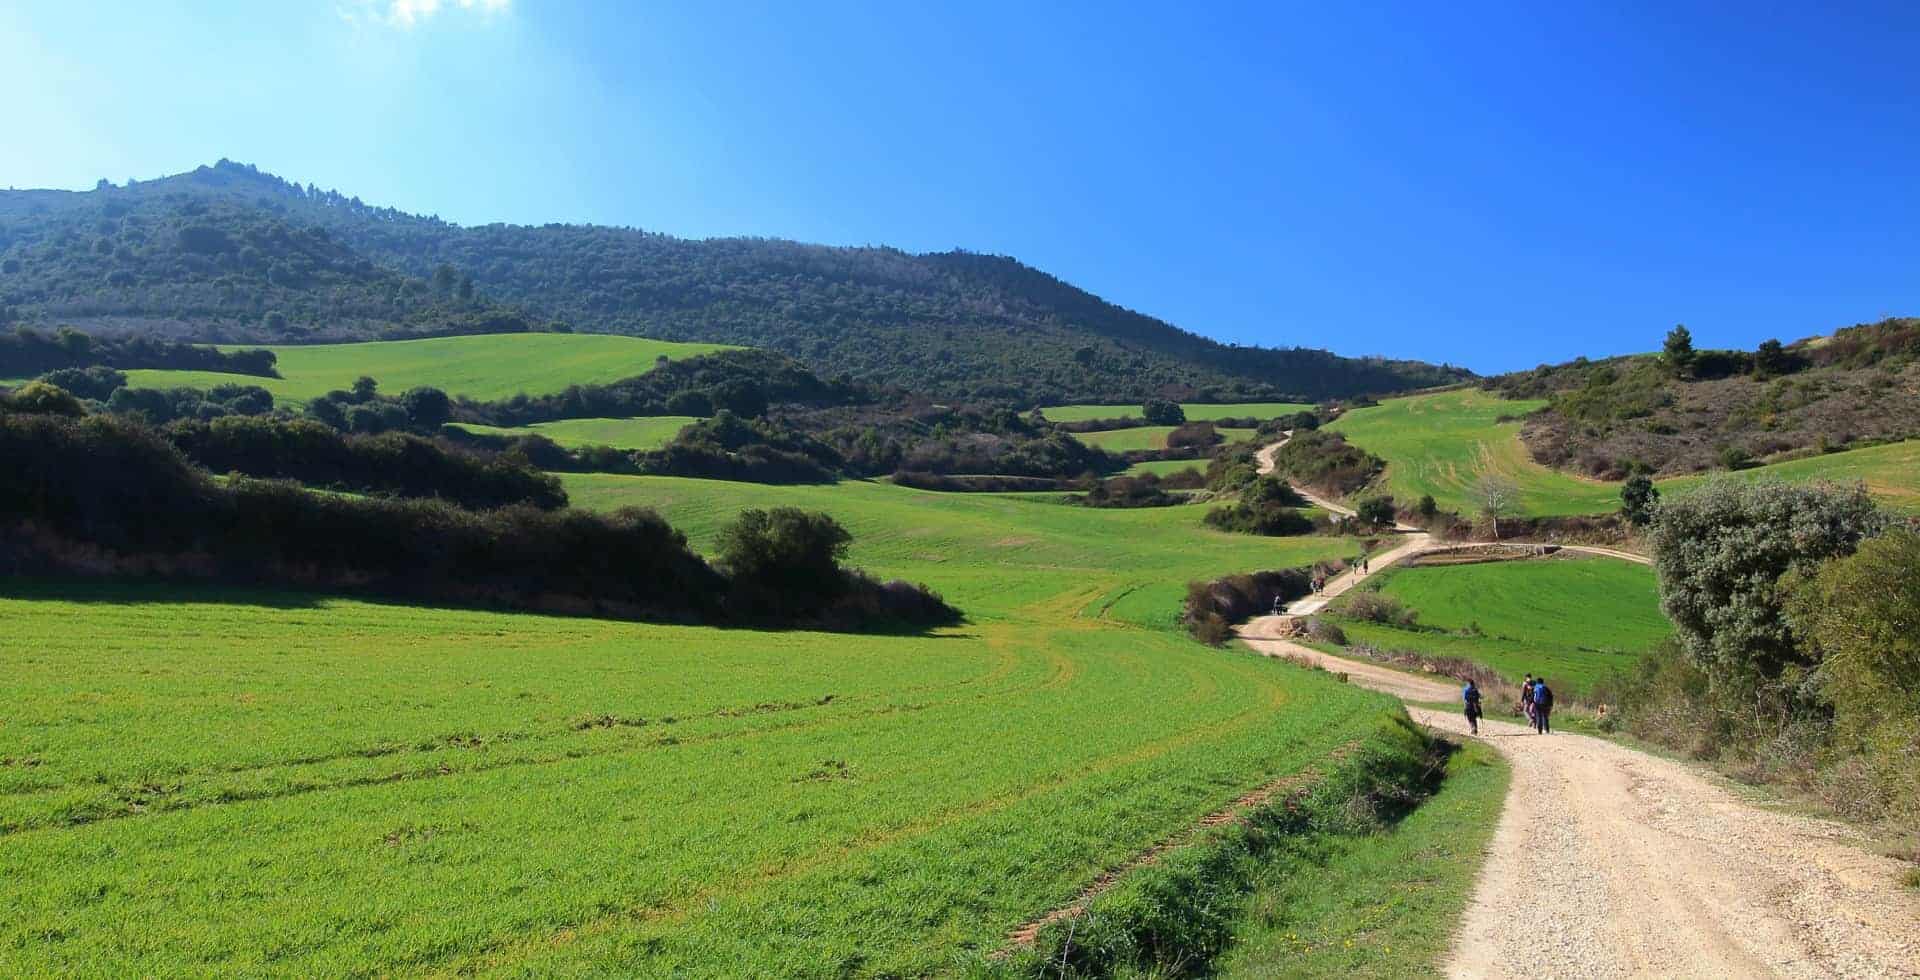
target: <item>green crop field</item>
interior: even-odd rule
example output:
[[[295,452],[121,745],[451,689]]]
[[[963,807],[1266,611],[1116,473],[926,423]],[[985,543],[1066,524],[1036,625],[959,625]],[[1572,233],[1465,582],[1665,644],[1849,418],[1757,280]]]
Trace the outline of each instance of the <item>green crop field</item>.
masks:
[[[1183,403],[1181,407],[1190,421],[1201,421],[1225,418],[1257,418],[1262,420],[1314,409],[1314,404],[1307,403],[1265,402],[1214,404]],[[1125,405],[1074,405],[1048,407],[1041,409],[1046,419],[1055,422],[1068,422],[1115,418],[1133,418],[1142,416],[1142,404]]]
[[[1115,452],[1165,448],[1167,435],[1175,428],[1171,426],[1145,426],[1140,427],[1073,434],[1075,438],[1089,445]],[[1218,428],[1226,443],[1240,442],[1253,437],[1256,430],[1248,429]]]
[[[1134,464],[1125,471],[1125,475],[1136,476],[1148,473],[1154,473],[1164,477],[1170,474],[1190,469],[1196,470],[1204,474],[1210,460],[1200,459],[1198,460],[1154,460]]]
[[[1515,682],[1528,672],[1545,675],[1565,693],[1580,693],[1615,667],[1625,667],[1672,631],[1659,608],[1654,572],[1644,565],[1598,557],[1567,557],[1550,559],[1450,566],[1412,567],[1392,570],[1379,589],[1420,614],[1416,630],[1342,618],[1340,622],[1350,641],[1387,649],[1413,650],[1432,656],[1456,656],[1483,663]]]
[[[1511,774],[1505,762],[1483,743],[1468,742],[1448,760],[1448,776],[1439,793],[1384,834],[1322,842],[1333,853],[1317,862],[1279,860],[1261,870],[1247,912],[1239,922],[1234,945],[1212,973],[1225,978],[1320,977],[1409,977],[1433,975],[1448,951],[1465,901],[1472,889],[1499,818]]]
[[[495,436],[541,435],[564,447],[574,448],[592,445],[601,445],[630,450],[647,450],[659,448],[674,438],[683,427],[699,419],[683,416],[661,416],[624,419],[591,418],[587,419],[571,419],[511,428],[461,423],[459,427],[472,433]]]
[[[1585,514],[1615,510],[1619,507],[1618,485],[1576,478],[1533,462],[1519,438],[1519,422],[1496,422],[1502,416],[1518,417],[1546,404],[1541,401],[1505,400],[1474,388],[1385,400],[1377,406],[1351,410],[1326,426],[1345,435],[1350,442],[1388,461],[1383,487],[1399,500],[1411,503],[1430,493],[1442,509],[1471,514],[1478,512],[1471,491],[1481,473],[1491,471],[1512,480],[1519,490],[1518,513],[1534,516]]]
[[[1885,507],[1904,514],[1920,513],[1920,439],[1808,457],[1734,472],[1732,477],[1743,480],[1775,479],[1790,482],[1826,480],[1844,483],[1864,482],[1869,492]],[[1690,476],[1658,481],[1662,493],[1682,493],[1704,481],[1705,477]]]
[[[1392,702],[1291,665],[1204,648],[1170,627],[1186,579],[1354,553],[1351,539],[1229,537],[1202,528],[1200,507],[1105,511],[1004,495],[938,494],[878,483],[786,488],[657,477],[567,475],[568,490],[585,506],[655,505],[704,548],[742,506],[795,505],[832,511],[857,535],[853,559],[878,573],[927,580],[967,610],[967,624],[926,636],[843,635],[643,624],[433,608],[281,593],[166,586],[10,584],[0,603],[0,666],[10,705],[0,728],[0,974],[457,972],[735,975],[947,972],[976,964],[1013,926],[1067,901],[1098,874],[1267,780],[1308,767],[1372,730]]]
[[[132,386],[209,388],[223,383],[257,384],[270,390],[277,400],[305,401],[333,389],[348,388],[359,375],[373,376],[385,392],[395,394],[421,384],[481,400],[503,399],[519,393],[542,394],[562,391],[570,384],[606,383],[650,372],[659,356],[678,359],[729,349],[726,345],[677,343],[622,336],[586,334],[519,333],[339,344],[267,346],[277,354],[281,380],[200,371],[138,370],[126,372]],[[225,349],[241,349],[247,345],[223,345]]]

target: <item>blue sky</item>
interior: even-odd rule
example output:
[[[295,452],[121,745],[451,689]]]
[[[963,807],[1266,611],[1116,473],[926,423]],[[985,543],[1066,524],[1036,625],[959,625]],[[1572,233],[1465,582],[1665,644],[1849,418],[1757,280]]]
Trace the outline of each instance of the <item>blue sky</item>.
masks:
[[[1743,346],[1920,309],[1920,86],[1911,67],[1920,6],[1717,4],[1335,4],[801,3],[595,4],[505,0],[344,0],[111,4],[18,0],[0,9],[0,86],[7,106],[0,186],[73,187],[179,172],[224,156],[380,203],[463,222],[595,221],[695,237],[733,235],[1007,253],[1123,304],[1222,340],[1447,360],[1487,371],[1652,347],[1673,322],[1687,322],[1701,344]]]

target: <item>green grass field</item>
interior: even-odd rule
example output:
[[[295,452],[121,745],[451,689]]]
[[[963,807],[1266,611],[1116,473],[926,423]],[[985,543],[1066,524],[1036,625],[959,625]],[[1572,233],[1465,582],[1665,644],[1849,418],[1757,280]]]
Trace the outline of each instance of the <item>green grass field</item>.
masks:
[[[1735,472],[1731,476],[1744,480],[1774,479],[1791,482],[1826,480],[1844,483],[1864,482],[1869,492],[1885,507],[1904,514],[1920,514],[1920,439],[1798,459]],[[1691,476],[1658,481],[1662,493],[1682,493],[1704,481],[1704,477]]]
[[[1066,901],[1095,876],[1257,785],[1314,764],[1392,711],[1390,700],[1283,663],[1204,648],[1170,627],[1186,579],[1354,553],[1350,539],[1230,537],[1203,529],[1200,506],[1110,512],[1000,495],[937,494],[877,483],[785,488],[671,478],[567,475],[567,488],[583,506],[655,505],[703,548],[741,507],[791,504],[835,512],[857,535],[852,559],[878,573],[928,581],[967,610],[968,623],[921,638],[730,630],[440,609],[278,593],[157,586],[9,584],[0,602],[0,669],[10,706],[0,729],[0,974],[437,972],[753,975],[925,974],[966,968],[1018,923]]]
[[[661,416],[625,419],[571,419],[511,428],[459,423],[459,428],[478,434],[496,436],[542,435],[562,446],[572,448],[593,445],[601,445],[630,450],[648,450],[658,448],[673,439],[683,427],[699,419],[683,416]]]
[[[1442,509],[1477,514],[1471,491],[1481,472],[1491,471],[1512,480],[1519,490],[1519,514],[1545,516],[1599,513],[1619,508],[1618,485],[1575,478],[1533,462],[1519,438],[1519,422],[1496,422],[1500,416],[1521,416],[1545,404],[1540,401],[1505,400],[1474,388],[1386,400],[1377,406],[1354,409],[1326,426],[1345,435],[1350,442],[1388,461],[1383,487],[1397,499],[1411,504],[1430,493]]]
[[[1502,416],[1519,417],[1545,404],[1541,401],[1505,400],[1474,388],[1389,399],[1377,406],[1353,410],[1326,426],[1389,462],[1382,486],[1399,500],[1411,503],[1430,493],[1442,509],[1473,515],[1479,511],[1471,492],[1481,472],[1489,470],[1509,478],[1520,490],[1518,513],[1532,517],[1606,513],[1619,509],[1619,484],[1580,478],[1542,466],[1531,459],[1519,437],[1520,422],[1496,422]],[[1865,481],[1870,491],[1887,506],[1904,513],[1920,513],[1920,441],[1916,441],[1829,454],[1739,471],[1740,479]],[[1682,493],[1706,479],[1700,475],[1658,480],[1662,493]]]
[[[1316,977],[1410,977],[1434,975],[1444,958],[1498,820],[1511,775],[1510,767],[1486,745],[1469,741],[1447,761],[1448,775],[1438,794],[1386,831],[1372,836],[1327,842],[1330,852],[1311,862],[1280,863],[1263,870],[1229,954],[1216,966],[1215,975],[1230,978]]]
[[[1125,471],[1125,475],[1136,476],[1151,472],[1163,476],[1190,469],[1205,473],[1209,460],[1200,458],[1199,460],[1154,460],[1133,464]]]
[[[1479,662],[1516,682],[1526,673],[1545,674],[1563,693],[1579,694],[1616,667],[1625,667],[1672,631],[1659,608],[1654,572],[1646,566],[1607,558],[1571,557],[1541,560],[1394,569],[1379,589],[1419,613],[1418,629],[1406,629],[1345,618],[1339,620],[1350,641],[1387,649],[1413,650],[1432,656],[1456,656]]]
[[[1262,403],[1201,404],[1187,403],[1181,405],[1189,421],[1203,421],[1224,418],[1257,418],[1262,420],[1314,409],[1311,403],[1266,402]],[[1133,418],[1142,416],[1142,404],[1110,405],[1076,405],[1047,407],[1041,410],[1047,419],[1054,422],[1068,422],[1115,418]]]
[[[277,400],[305,401],[333,389],[347,388],[361,375],[374,376],[384,392],[395,394],[421,384],[481,400],[503,399],[519,393],[543,394],[561,391],[571,384],[607,383],[648,372],[662,354],[674,360],[729,349],[726,345],[677,343],[614,335],[521,333],[341,344],[268,346],[276,353],[281,380],[198,371],[140,370],[126,371],[131,386],[155,388],[181,387],[208,388],[224,383],[258,384],[272,392]],[[246,346],[225,345],[228,350]]]
[[[1173,426],[1146,426],[1141,427],[1072,434],[1081,442],[1113,452],[1166,448],[1166,437],[1174,430]],[[1218,428],[1219,432],[1227,444],[1252,439],[1256,430],[1248,429]]]

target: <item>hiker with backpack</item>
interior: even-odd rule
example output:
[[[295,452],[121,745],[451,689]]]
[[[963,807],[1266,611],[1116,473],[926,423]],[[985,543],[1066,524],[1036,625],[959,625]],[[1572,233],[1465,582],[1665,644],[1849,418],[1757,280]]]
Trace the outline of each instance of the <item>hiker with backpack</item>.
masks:
[[[1465,705],[1465,715],[1469,723],[1471,734],[1478,734],[1478,721],[1482,714],[1482,698],[1481,691],[1470,677],[1463,688],[1463,698]]]
[[[1550,716],[1554,701],[1554,694],[1543,678],[1535,681],[1533,699],[1533,710],[1536,733],[1547,734],[1551,733]]]
[[[1521,705],[1522,712],[1530,725],[1534,722],[1534,703],[1533,698],[1535,682],[1532,674],[1528,672],[1520,689]]]

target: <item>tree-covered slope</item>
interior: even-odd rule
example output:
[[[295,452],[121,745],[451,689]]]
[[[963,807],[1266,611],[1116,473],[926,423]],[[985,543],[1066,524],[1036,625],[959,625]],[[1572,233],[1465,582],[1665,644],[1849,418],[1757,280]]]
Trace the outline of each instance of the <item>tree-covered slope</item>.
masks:
[[[626,228],[573,225],[464,227],[379,207],[224,161],[185,175],[89,192],[0,192],[0,304],[24,320],[52,323],[163,322],[195,335],[251,340],[332,339],[471,329],[474,321],[563,322],[577,330],[759,346],[795,355],[823,373],[902,385],[944,397],[980,396],[1042,402],[1171,396],[1206,400],[1309,399],[1406,389],[1461,379],[1467,372],[1415,362],[1346,358],[1317,350],[1227,346],[1120,307],[1010,258],[961,252],[916,255],[889,248],[841,248],[765,239],[688,240]]]

